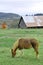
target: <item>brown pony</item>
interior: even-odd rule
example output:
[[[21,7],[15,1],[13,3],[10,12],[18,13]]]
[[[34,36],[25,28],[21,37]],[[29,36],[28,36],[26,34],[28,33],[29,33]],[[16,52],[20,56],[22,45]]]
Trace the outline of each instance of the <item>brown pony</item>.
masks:
[[[39,47],[38,42],[36,39],[26,39],[22,38],[20,39],[19,39],[15,42],[13,46],[14,46],[11,50],[12,56],[13,58],[16,54],[16,50],[19,49],[19,50],[32,48],[34,49],[36,53],[36,57],[38,58],[38,53],[39,55],[38,49],[38,45]]]

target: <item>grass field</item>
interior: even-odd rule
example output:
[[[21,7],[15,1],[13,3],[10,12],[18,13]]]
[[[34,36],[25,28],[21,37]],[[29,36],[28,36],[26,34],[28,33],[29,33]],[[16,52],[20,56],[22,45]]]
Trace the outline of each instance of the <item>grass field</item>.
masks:
[[[7,29],[3,30],[5,29],[0,29],[0,65],[43,65],[43,29]],[[27,50],[22,50],[24,51],[24,55],[23,55],[19,57],[12,58],[11,55],[10,48],[11,50],[12,46],[17,39],[22,37],[23,38],[36,38],[39,42],[39,59],[36,59],[35,53],[33,49],[32,48]]]

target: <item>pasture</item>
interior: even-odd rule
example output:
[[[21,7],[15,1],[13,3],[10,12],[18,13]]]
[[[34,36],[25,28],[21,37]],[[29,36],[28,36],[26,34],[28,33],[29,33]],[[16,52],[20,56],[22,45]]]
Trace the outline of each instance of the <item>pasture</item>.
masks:
[[[43,65],[43,29],[0,29],[0,65]],[[11,55],[10,48],[11,50],[12,46],[14,43],[18,38],[36,38],[39,42],[39,59],[36,59],[36,58],[35,54],[34,49],[30,48],[32,49],[30,49],[24,50],[26,49],[22,50],[25,52],[24,53],[23,55],[18,57],[12,58]],[[17,53],[18,53],[18,52],[17,51]]]

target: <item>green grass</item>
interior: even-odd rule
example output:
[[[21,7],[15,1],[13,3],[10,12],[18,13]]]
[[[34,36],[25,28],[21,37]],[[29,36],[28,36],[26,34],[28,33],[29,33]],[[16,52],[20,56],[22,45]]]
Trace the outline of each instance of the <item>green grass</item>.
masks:
[[[7,29],[3,30],[5,29],[0,29],[0,65],[43,65],[43,29]],[[35,53],[33,49],[31,48],[32,49],[22,50],[24,51],[24,55],[23,55],[19,57],[12,58],[11,55],[11,54],[10,50],[15,41],[19,38],[22,38],[20,37],[25,38],[36,38],[39,42],[39,46],[40,44],[39,49],[39,59],[36,59]]]

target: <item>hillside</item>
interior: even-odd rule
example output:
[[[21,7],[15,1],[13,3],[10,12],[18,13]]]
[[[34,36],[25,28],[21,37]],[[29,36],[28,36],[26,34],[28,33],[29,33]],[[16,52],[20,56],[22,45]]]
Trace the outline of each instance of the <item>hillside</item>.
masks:
[[[18,27],[18,23],[20,18],[20,15],[12,13],[6,13],[0,12],[0,28],[2,28],[2,24],[5,23],[6,23],[8,28],[13,28]]]
[[[4,20],[8,19],[6,20],[11,19],[12,20],[13,19],[21,17],[20,16],[20,15],[12,13],[6,13],[0,12],[0,19],[6,19]]]

